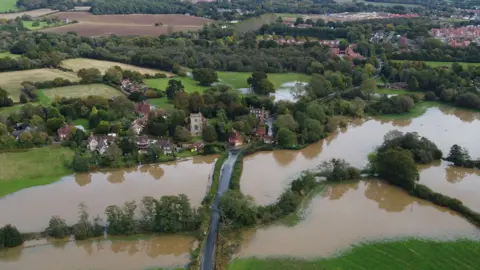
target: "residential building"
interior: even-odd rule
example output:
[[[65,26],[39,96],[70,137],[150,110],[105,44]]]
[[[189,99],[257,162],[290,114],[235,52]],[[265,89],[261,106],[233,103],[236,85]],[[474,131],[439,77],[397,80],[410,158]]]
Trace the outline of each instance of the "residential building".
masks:
[[[136,137],[136,144],[139,151],[146,151],[148,148],[150,144],[149,140],[147,136],[138,136],[140,137]]]
[[[265,119],[270,117],[270,112],[262,107],[263,108],[258,108],[250,107],[249,110],[250,114],[254,114],[258,120],[259,119],[261,118]]]
[[[160,139],[155,141],[155,145],[156,145],[162,149],[165,155],[166,154],[173,154],[174,147],[172,143],[168,140],[162,139]]]
[[[143,117],[148,117],[149,113],[150,115],[151,108],[149,104],[144,102],[140,102],[135,104],[135,109],[136,113]]]
[[[191,113],[190,116],[190,131],[192,136],[200,136],[202,135],[204,126],[206,123],[205,119],[201,113]]]
[[[196,142],[192,143],[185,143],[181,144],[181,147],[185,149],[190,150],[198,151],[204,148],[204,143],[202,142]]]
[[[243,139],[240,133],[234,129],[233,128],[233,132],[230,134],[229,139],[229,144],[231,144],[233,146],[239,146],[243,144]]]
[[[65,140],[69,137],[72,126],[68,125],[67,125],[63,127],[62,127],[57,130],[57,133],[59,140]]]
[[[109,144],[116,138],[109,136],[102,135],[94,136],[96,135],[92,135],[88,138],[87,143],[87,149],[92,152],[96,151],[101,154],[103,154],[108,150]]]

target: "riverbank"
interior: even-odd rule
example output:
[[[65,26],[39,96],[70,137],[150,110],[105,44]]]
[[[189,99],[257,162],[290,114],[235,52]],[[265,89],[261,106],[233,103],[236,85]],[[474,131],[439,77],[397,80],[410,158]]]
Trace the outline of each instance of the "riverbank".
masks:
[[[477,269],[480,264],[480,257],[471,255],[480,254],[480,241],[463,239],[445,242],[433,240],[408,239],[406,240],[374,243],[357,246],[337,257],[326,258],[309,261],[290,258],[271,258],[267,259],[253,258],[236,258],[230,265],[228,270],[240,270],[261,269],[266,270],[270,269],[274,270],[289,269],[301,269],[305,270],[312,269],[326,270],[331,269],[389,269],[393,270],[422,269],[448,270],[453,269]]]
[[[65,161],[71,159],[73,152],[71,149],[62,147],[46,147],[10,152],[6,152],[0,153],[0,197],[10,194],[23,189],[35,186],[46,185],[58,181],[61,177],[72,173],[72,171],[65,166]]]

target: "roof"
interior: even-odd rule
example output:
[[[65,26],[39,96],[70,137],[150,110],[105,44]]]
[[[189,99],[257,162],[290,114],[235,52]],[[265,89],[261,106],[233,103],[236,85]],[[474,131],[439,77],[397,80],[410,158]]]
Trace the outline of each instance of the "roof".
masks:
[[[162,148],[171,147],[172,147],[172,143],[168,140],[164,139],[160,139],[158,140],[157,140],[155,144]]]
[[[62,136],[66,136],[69,135],[70,131],[70,127],[72,126],[67,126],[69,125],[62,127],[57,130],[58,135]]]
[[[143,103],[137,103],[135,107],[136,112],[140,114],[148,115],[150,112],[150,105],[142,102]]]

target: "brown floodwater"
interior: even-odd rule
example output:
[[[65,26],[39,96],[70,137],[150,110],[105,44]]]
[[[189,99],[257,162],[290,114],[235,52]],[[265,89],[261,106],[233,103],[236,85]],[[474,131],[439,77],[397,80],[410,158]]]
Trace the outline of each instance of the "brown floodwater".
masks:
[[[429,202],[411,197],[407,193],[400,189],[376,180],[370,180],[351,183],[329,185],[323,193],[313,198],[310,205],[305,211],[303,221],[293,226],[275,225],[246,232],[239,256],[244,257],[250,257],[287,256],[303,258],[330,256],[363,241],[369,241],[407,237],[419,237],[441,239],[453,239],[459,237],[479,237],[478,229],[452,211],[438,207]]]
[[[198,156],[188,160],[161,164],[147,165],[136,167],[73,175],[65,177],[53,184],[25,189],[4,197],[0,198],[0,226],[10,223],[14,225],[22,232],[32,232],[43,231],[48,225],[48,221],[52,215],[57,215],[66,220],[68,224],[74,224],[78,217],[78,205],[83,202],[87,206],[89,214],[93,217],[97,215],[104,216],[104,209],[111,204],[122,205],[127,201],[134,200],[138,202],[145,196],[159,198],[164,195],[177,195],[182,193],[186,195],[193,206],[199,206],[208,188],[209,176],[213,168],[213,164],[218,156]]]
[[[473,210],[480,213],[480,170],[450,166],[448,162],[443,161],[441,162],[437,162],[430,165],[425,165],[419,166],[420,174],[420,183],[425,184],[433,190],[440,193],[459,199],[467,206]]]
[[[284,189],[301,171],[315,168],[322,162],[334,158],[343,158],[354,166],[361,167],[367,165],[367,155],[383,142],[383,137],[388,131],[397,130],[404,132],[418,132],[420,136],[424,136],[436,143],[446,156],[451,146],[455,143],[467,148],[473,158],[480,157],[480,147],[477,147],[478,141],[477,136],[480,132],[480,113],[448,107],[429,108],[422,116],[413,119],[399,120],[372,119],[367,121],[355,120],[347,127],[319,142],[297,151],[281,150],[270,152],[261,152],[245,157],[241,181],[241,191],[252,196],[258,204],[268,204],[273,202],[277,199]],[[429,180],[430,175],[425,174],[421,181],[430,186],[434,180],[443,181],[445,179],[437,179],[440,172],[433,179]],[[480,191],[480,181],[469,180],[471,189]],[[464,194],[460,192],[457,197],[463,200]],[[480,204],[480,195],[475,201]],[[439,168],[433,170],[445,171]],[[456,181],[460,183],[464,181]]]
[[[19,247],[0,251],[0,269],[5,270],[18,270],[37,269],[60,270],[72,269],[79,270],[88,270],[92,269],[99,270],[141,270],[149,268],[176,267],[184,267],[189,261],[190,257],[189,252],[195,242],[195,237],[175,235],[173,236],[164,236],[154,237],[138,240],[122,240],[118,239],[106,240],[67,241],[50,243],[45,242],[38,245],[31,245],[28,247]],[[30,244],[27,241],[26,246]]]

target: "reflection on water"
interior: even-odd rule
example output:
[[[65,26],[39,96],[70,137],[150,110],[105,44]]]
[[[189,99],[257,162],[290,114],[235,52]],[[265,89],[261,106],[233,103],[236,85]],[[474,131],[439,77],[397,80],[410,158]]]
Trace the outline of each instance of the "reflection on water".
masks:
[[[424,136],[436,143],[446,156],[452,144],[458,144],[468,149],[473,158],[480,157],[480,149],[477,145],[477,136],[480,132],[480,114],[458,109],[441,107],[428,109],[424,115],[410,120],[396,120],[374,119],[367,121],[357,120],[351,123],[348,128],[342,130],[317,143],[298,151],[281,150],[272,152],[257,153],[253,155],[245,157],[241,181],[241,189],[245,193],[253,196],[257,203],[266,204],[274,202],[279,196],[287,184],[301,171],[314,168],[324,161],[334,158],[343,158],[356,167],[364,167],[367,162],[367,155],[383,142],[383,136],[389,131],[397,129],[403,132],[418,132],[420,136]],[[480,190],[480,181],[477,181],[476,190]],[[268,174],[257,173],[268,170]],[[462,120],[467,118],[469,122]],[[480,202],[480,195],[477,201]]]
[[[314,197],[308,209],[304,220],[292,227],[278,225],[249,231],[246,235],[239,255],[244,257],[255,256],[261,257],[268,256],[290,256],[308,258],[331,255],[337,251],[348,247],[363,240],[371,240],[400,237],[413,237],[417,236],[447,239],[463,236],[478,236],[478,229],[462,218],[448,210],[410,196],[405,192],[397,188],[376,180],[344,184],[337,184],[328,186],[324,194]]]
[[[53,270],[80,269],[131,270],[175,266],[183,266],[187,264],[189,260],[189,251],[195,239],[187,236],[176,235],[174,236],[167,236],[155,237],[139,240],[92,240],[71,242],[65,241],[56,241],[26,248],[19,247],[0,251],[0,269],[8,270],[44,269]]]
[[[441,163],[437,163],[436,166],[419,166],[420,172],[420,183],[425,184],[433,190],[440,193],[459,199],[468,207],[475,211],[480,212],[480,198],[479,194],[480,188],[480,170],[450,166],[448,162],[442,161]]]
[[[139,202],[143,196],[151,196],[158,198],[164,195],[171,195],[186,194],[193,206],[198,206],[203,198],[207,189],[208,181],[216,156],[199,157],[188,160],[161,164],[147,165],[131,168],[104,171],[64,177],[61,181],[48,185],[25,189],[0,199],[0,226],[9,223],[14,224],[21,232],[43,231],[48,224],[48,221],[52,215],[58,215],[66,220],[70,224],[74,224],[77,220],[77,206],[83,201],[88,208],[88,212],[93,216],[98,215],[102,216],[106,207],[113,204],[120,205],[129,200],[135,200]]]

